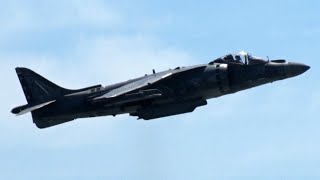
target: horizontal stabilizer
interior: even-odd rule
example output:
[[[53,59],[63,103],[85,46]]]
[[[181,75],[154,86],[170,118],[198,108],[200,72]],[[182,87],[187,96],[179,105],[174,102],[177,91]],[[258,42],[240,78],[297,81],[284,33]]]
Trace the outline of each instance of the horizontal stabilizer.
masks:
[[[35,106],[31,106],[31,107],[28,105],[26,105],[14,108],[12,111],[12,113],[16,114],[18,117],[18,115],[22,115],[29,112],[39,109],[52,103],[56,101],[57,100],[51,100],[53,101],[46,102]]]

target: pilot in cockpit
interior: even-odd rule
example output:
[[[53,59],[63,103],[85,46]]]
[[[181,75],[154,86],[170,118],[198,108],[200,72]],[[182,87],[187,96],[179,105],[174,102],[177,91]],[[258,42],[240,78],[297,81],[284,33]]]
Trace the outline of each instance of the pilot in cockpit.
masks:
[[[213,61],[212,62],[212,63],[216,62],[217,63],[228,63],[233,64],[248,65],[252,65],[262,63],[264,63],[268,61],[264,59],[259,57],[252,56],[252,55],[247,53],[243,51],[238,52],[240,53],[233,54],[229,54],[219,58]]]
[[[223,59],[228,62],[233,62],[234,60],[233,56],[230,54],[226,56],[223,58]]]
[[[240,55],[236,54],[238,55],[228,54],[230,55],[227,55],[224,57],[222,59],[227,62],[234,63],[243,64],[243,61]]]
[[[235,62],[238,63],[243,63],[243,61],[241,59],[240,55],[236,55],[235,58]]]

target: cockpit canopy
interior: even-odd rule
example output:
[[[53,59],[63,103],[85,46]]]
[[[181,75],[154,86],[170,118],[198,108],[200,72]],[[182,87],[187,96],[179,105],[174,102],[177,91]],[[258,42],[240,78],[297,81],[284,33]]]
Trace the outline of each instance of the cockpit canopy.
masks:
[[[250,54],[243,51],[240,51],[240,52],[232,54],[229,54],[221,57],[211,62],[210,64],[217,63],[238,64],[241,65],[249,65],[263,63],[267,62],[268,61],[262,58],[256,57],[255,57]]]

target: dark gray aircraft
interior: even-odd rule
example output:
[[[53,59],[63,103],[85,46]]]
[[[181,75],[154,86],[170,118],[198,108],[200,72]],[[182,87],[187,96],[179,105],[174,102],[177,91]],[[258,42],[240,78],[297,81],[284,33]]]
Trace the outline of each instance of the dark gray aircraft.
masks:
[[[38,128],[46,128],[80,118],[84,118],[128,113],[132,116],[136,116],[140,119],[149,120],[174,115],[191,112],[196,108],[207,104],[207,99],[214,98],[280,80],[293,77],[302,74],[311,67],[300,63],[288,62],[282,59],[272,60],[266,60],[262,58],[256,57],[242,51],[236,54],[230,54],[219,58],[209,63],[187,67],[179,67],[156,73],[148,75],[116,84],[103,87],[99,85],[76,90],[71,90],[60,87],[34,72],[26,68],[15,68],[28,104],[14,108],[11,113],[20,115],[31,112],[34,122]]]

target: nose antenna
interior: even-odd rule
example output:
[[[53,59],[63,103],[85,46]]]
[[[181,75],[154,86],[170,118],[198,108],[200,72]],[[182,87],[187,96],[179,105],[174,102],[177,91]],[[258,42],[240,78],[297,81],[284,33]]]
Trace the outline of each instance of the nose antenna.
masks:
[[[269,62],[270,62],[269,57],[270,56],[266,56],[268,61]]]

